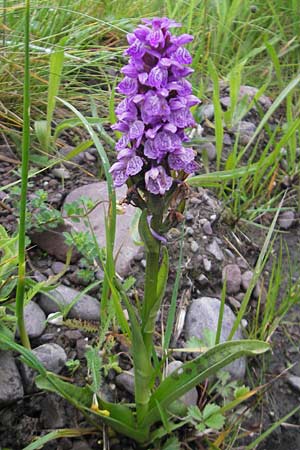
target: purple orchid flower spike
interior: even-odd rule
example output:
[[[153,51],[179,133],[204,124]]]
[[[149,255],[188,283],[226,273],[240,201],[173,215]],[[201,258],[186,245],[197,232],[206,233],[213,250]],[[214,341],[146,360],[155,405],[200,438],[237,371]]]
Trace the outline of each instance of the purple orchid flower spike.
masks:
[[[118,153],[117,161],[111,168],[111,172],[116,187],[120,186],[131,180],[130,185],[136,185],[141,191],[157,196],[163,196],[171,189],[176,180],[183,180],[185,176],[197,169],[194,150],[183,145],[188,139],[185,133],[185,128],[194,126],[194,120],[189,108],[199,103],[198,98],[193,95],[191,84],[184,78],[194,71],[188,66],[192,61],[192,57],[184,45],[192,41],[194,36],[186,34],[175,36],[170,33],[170,28],[182,26],[166,17],[160,18],[156,17],[152,19],[144,19],[135,31],[127,36],[129,47],[124,54],[129,57],[129,63],[121,69],[124,77],[117,87],[118,92],[126,96],[116,108],[118,121],[112,128],[124,133],[115,146]]]

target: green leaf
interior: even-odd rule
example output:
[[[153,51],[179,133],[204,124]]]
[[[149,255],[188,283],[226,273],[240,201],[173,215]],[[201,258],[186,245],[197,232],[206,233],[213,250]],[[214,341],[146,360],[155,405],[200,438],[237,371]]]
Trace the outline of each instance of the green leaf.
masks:
[[[95,429],[81,428],[76,428],[72,429],[61,429],[53,431],[50,432],[43,436],[36,439],[30,444],[23,449],[24,450],[37,450],[43,448],[46,443],[59,438],[82,437],[83,435],[87,435],[95,431],[93,430]]]
[[[206,421],[208,419],[213,415],[219,412],[220,408],[219,406],[213,403],[208,403],[204,408],[202,412],[203,419]]]
[[[205,425],[206,423],[207,427],[219,430],[223,427],[225,422],[225,418],[222,414],[218,413],[216,413],[212,415],[207,419],[205,421]]]
[[[203,419],[203,415],[199,408],[199,407],[193,405],[188,408],[188,412],[189,416],[197,421],[202,421]]]
[[[158,253],[159,249],[159,244],[158,242],[152,234],[149,228],[149,226],[147,220],[148,211],[146,209],[142,211],[139,222],[139,233],[144,244],[146,248],[149,253]]]
[[[171,403],[178,399],[187,392],[204,380],[217,372],[231,362],[240,357],[245,355],[254,356],[261,354],[269,350],[269,345],[263,342],[255,340],[239,340],[228,342],[216,345],[194,360],[186,363],[179,368],[166,378],[162,382],[150,398],[149,410],[143,423],[151,425],[159,419],[159,413],[156,404],[157,400],[163,408],[168,408]]]
[[[35,133],[38,140],[43,149],[46,149],[47,147],[47,121],[45,120],[38,120],[40,121],[35,121],[34,124]]]
[[[168,438],[161,450],[180,450],[181,446],[180,442],[179,441],[176,437],[172,436],[174,437]]]
[[[234,391],[234,398],[237,399],[244,396],[245,395],[250,392],[250,390],[248,386],[242,385],[244,386],[237,387]]]
[[[48,89],[47,112],[47,126],[46,145],[46,149],[49,145],[51,136],[51,124],[55,107],[56,101],[56,97],[58,94],[61,78],[64,60],[64,48],[66,41],[66,36],[58,42],[57,47],[55,51],[51,53],[50,60],[50,73]]]
[[[255,164],[249,166],[223,171],[212,172],[208,174],[197,175],[186,179],[186,183],[192,186],[199,187],[208,187],[219,186],[229,181],[233,181],[234,180],[245,176],[246,175],[250,175],[254,174],[257,170],[258,166]]]
[[[157,315],[160,308],[162,299],[165,292],[166,287],[168,278],[169,268],[169,257],[168,252],[166,247],[163,247],[162,250],[163,256],[162,254],[162,259],[158,274],[157,283],[157,297],[155,301],[147,319],[147,323],[145,325],[144,332],[148,333],[154,331]]]
[[[92,378],[92,385],[90,386],[93,392],[96,394],[99,390],[100,389],[102,380],[101,379],[101,359],[99,353],[99,349],[96,347],[91,347],[85,352],[85,357],[87,361],[88,370]]]

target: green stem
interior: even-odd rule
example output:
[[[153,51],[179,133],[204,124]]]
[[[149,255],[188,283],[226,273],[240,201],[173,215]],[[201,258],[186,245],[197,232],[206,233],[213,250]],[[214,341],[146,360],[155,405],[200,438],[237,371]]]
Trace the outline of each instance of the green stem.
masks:
[[[143,315],[143,319],[142,323],[144,340],[147,352],[150,358],[151,358],[153,342],[153,332],[149,332],[149,327],[147,326],[151,320],[151,311],[157,299],[157,286],[159,267],[160,247],[160,243],[156,252],[146,252],[146,262],[145,285],[144,292]],[[147,331],[144,330],[148,327]]]
[[[21,191],[20,212],[18,254],[18,278],[16,298],[16,308],[17,322],[21,341],[23,346],[30,349],[30,342],[26,331],[24,319],[24,304],[25,282],[26,271],[25,260],[26,223],[26,204],[27,196],[28,170],[30,139],[30,79],[29,52],[30,30],[30,0],[26,0],[25,5],[25,26],[24,41],[25,51],[24,74],[24,86],[23,117],[22,153],[22,174]]]

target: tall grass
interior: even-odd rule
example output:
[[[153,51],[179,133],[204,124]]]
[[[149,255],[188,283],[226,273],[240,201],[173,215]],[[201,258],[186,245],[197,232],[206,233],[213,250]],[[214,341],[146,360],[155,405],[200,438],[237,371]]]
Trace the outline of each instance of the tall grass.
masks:
[[[46,108],[46,93],[49,76],[49,59],[52,52],[58,49],[60,39],[66,38],[62,97],[75,104],[82,111],[86,104],[85,93],[92,95],[107,109],[108,99],[107,83],[112,85],[119,66],[120,57],[125,41],[124,36],[142,16],[149,16],[167,14],[182,22],[186,31],[194,34],[195,38],[191,46],[196,71],[194,77],[195,90],[199,89],[202,83],[209,85],[208,62],[211,59],[221,77],[228,77],[231,70],[241,64],[243,65],[243,81],[258,86],[264,84],[266,79],[270,79],[270,90],[277,90],[281,87],[277,77],[272,75],[274,68],[266,43],[271,43],[277,55],[282,69],[282,81],[286,82],[293,77],[298,70],[299,58],[300,22],[296,0],[281,0],[255,1],[255,9],[251,0],[223,0],[165,1],[144,2],[136,0],[129,3],[124,1],[100,2],[93,0],[82,1],[54,0],[49,4],[36,0],[32,2],[31,24],[32,98],[34,119],[39,119]],[[0,16],[3,22],[2,33],[3,48],[0,54],[0,86],[1,92],[0,117],[3,129],[20,131],[22,122],[21,114],[22,82],[23,67],[22,58],[23,24],[23,4],[8,0],[0,8]]]

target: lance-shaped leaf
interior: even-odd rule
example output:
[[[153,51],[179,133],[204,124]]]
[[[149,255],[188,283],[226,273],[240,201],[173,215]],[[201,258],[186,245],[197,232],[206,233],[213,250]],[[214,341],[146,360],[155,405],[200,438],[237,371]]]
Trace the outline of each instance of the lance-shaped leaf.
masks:
[[[261,341],[253,340],[237,340],[216,345],[194,360],[186,363],[171,374],[163,381],[151,397],[149,405],[149,409],[142,425],[150,426],[160,418],[160,413],[157,407],[157,401],[161,408],[168,408],[172,403],[201,382],[217,372],[224,367],[239,357],[246,355],[250,355],[254,356],[265,352],[269,349],[269,345]]]

